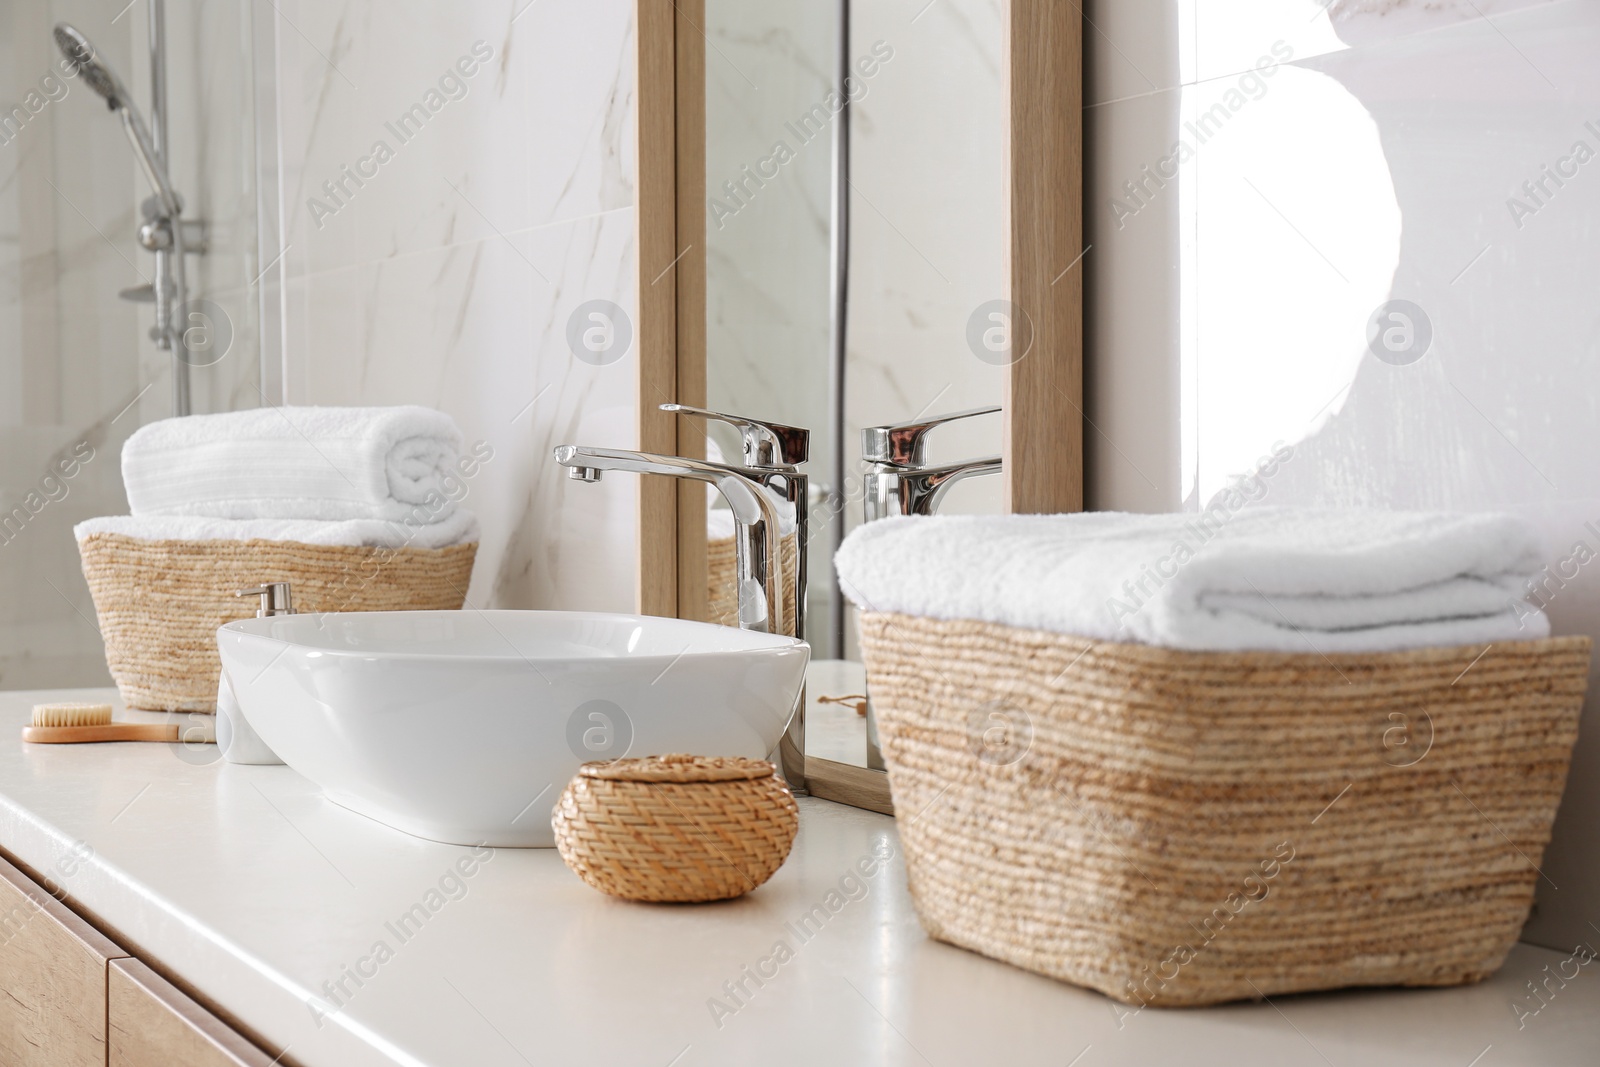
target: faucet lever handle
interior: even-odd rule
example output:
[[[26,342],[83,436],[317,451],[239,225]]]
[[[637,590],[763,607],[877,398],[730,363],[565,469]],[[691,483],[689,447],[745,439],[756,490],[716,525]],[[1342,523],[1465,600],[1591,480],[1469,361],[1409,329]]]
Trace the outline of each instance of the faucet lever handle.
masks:
[[[905,466],[922,466],[925,462],[925,437],[933,429],[947,423],[972,417],[1001,412],[1001,406],[987,406],[936,416],[907,423],[862,428],[862,458],[868,462],[882,462]]]
[[[723,422],[740,430],[743,443],[744,465],[750,468],[763,469],[796,466],[807,461],[809,453],[809,430],[675,403],[665,403],[658,406],[663,411]]]

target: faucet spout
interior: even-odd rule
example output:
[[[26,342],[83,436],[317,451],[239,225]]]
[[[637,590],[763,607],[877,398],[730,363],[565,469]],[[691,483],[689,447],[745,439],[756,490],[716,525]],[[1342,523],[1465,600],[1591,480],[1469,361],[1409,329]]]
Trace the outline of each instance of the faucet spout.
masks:
[[[933,515],[952,485],[969,477],[999,472],[1002,468],[1002,457],[992,456],[970,461],[932,467],[902,468],[887,464],[870,464],[864,479],[866,515],[867,521],[899,515]]]
[[[598,481],[603,470],[626,471],[705,482],[714,485],[728,504],[734,518],[736,534],[736,574],[739,585],[740,625],[745,629],[783,634],[789,632],[783,614],[784,599],[780,541],[782,516],[768,492],[740,468],[697,459],[626,450],[563,445],[554,449],[555,462],[569,469],[569,476],[586,481]]]

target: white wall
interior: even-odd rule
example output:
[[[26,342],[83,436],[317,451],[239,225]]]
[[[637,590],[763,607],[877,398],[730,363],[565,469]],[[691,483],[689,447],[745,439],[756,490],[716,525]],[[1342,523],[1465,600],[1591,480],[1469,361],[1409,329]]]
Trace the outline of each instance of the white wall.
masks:
[[[484,534],[468,602],[474,606],[632,610],[635,596],[636,478],[614,474],[596,486],[570,482],[550,459],[551,448],[564,442],[636,448],[636,346],[604,367],[576,359],[566,343],[569,320],[587,300],[610,300],[634,315],[634,42],[631,3],[552,0],[525,6],[358,0],[329,4],[300,0],[277,4],[277,108],[284,216],[279,247],[261,250],[264,262],[284,250],[286,400],[303,404],[423,404],[441,408],[496,451],[466,500],[483,521]],[[389,128],[417,103],[438,105],[418,130]],[[344,166],[367,170],[362,186],[341,177]],[[393,157],[363,164],[381,140]],[[330,197],[322,183],[343,179],[346,192]]]
[[[1095,245],[1089,311],[1089,503],[1096,509],[1194,509],[1280,439],[1295,455],[1269,483],[1267,501],[1277,504],[1509,510],[1526,516],[1549,535],[1552,568],[1581,540],[1600,550],[1584,523],[1600,518],[1596,370],[1600,368],[1592,296],[1600,279],[1600,252],[1591,238],[1600,217],[1600,163],[1588,163],[1526,213],[1508,203],[1581,140],[1600,153],[1600,76],[1591,59],[1600,45],[1600,11],[1581,0],[1259,2],[1126,0],[1090,6],[1088,87],[1089,239]],[[1591,846],[1600,804],[1600,686],[1593,686],[1568,790],[1543,868],[1538,909],[1524,936],[1556,948],[1593,936],[1600,868]],[[1431,325],[1432,342],[1385,362],[1368,347],[1368,317],[1395,297],[1414,302]],[[1556,632],[1600,635],[1600,580],[1583,569],[1549,600]],[[1171,181],[1145,177],[1180,144],[1189,149]]]

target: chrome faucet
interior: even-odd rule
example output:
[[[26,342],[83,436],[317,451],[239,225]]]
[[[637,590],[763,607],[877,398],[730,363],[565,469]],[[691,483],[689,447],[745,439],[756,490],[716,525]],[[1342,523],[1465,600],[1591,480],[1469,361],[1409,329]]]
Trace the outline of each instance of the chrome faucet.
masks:
[[[556,462],[568,468],[569,478],[589,482],[598,481],[605,470],[630,471],[705,482],[715,486],[733,513],[740,628],[804,638],[808,478],[796,468],[808,459],[809,433],[803,429],[675,404],[662,404],[661,410],[724,422],[739,428],[743,438],[744,466],[634,451],[561,445],[553,451]],[[804,730],[804,692],[778,749],[782,773],[795,794],[805,793]],[[797,536],[793,618],[786,618],[786,576],[782,562],[782,525],[791,508]]]
[[[741,471],[765,489],[768,495],[784,502],[793,518],[796,536],[796,566],[792,581],[794,617],[788,634],[804,640],[807,587],[807,554],[809,534],[808,495],[809,477],[797,469],[809,459],[809,430],[678,404],[661,404],[661,410],[724,423],[741,431],[743,460]],[[777,595],[789,590],[780,584]],[[777,559],[781,562],[781,542]]]
[[[862,433],[862,452],[865,469],[864,521],[904,515],[932,515],[952,485],[968,477],[999,472],[1002,468],[1001,456],[995,455],[952,464],[927,465],[925,453],[925,438],[936,427],[971,417],[1000,412],[1000,407],[992,406],[958,412],[909,423],[863,428]]]
[[[1002,457],[994,455],[956,463],[933,465],[926,463],[925,444],[928,433],[936,427],[967,418],[1000,412],[1000,407],[992,406],[962,411],[908,423],[864,428],[862,432],[862,451],[864,467],[864,519],[868,522],[896,516],[933,515],[951,486],[969,477],[1002,471]],[[876,719],[869,697],[867,705],[867,767],[876,770],[887,769],[879,746]]]
[[[754,631],[784,633],[780,531],[781,519],[776,505],[757,481],[740,468],[696,459],[636,451],[563,445],[553,450],[556,463],[569,468],[569,477],[583,482],[598,482],[604,470],[625,471],[700,481],[715,485],[733,512],[736,534],[736,570],[741,628]]]

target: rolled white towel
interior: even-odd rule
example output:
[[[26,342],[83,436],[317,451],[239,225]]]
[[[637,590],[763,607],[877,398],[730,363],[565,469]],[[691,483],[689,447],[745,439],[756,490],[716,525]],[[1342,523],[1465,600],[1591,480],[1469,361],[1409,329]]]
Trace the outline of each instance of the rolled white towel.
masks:
[[[1527,580],[1543,563],[1539,538],[1526,523],[1507,515],[1309,510],[1261,507],[1228,516],[1098,513],[1040,516],[957,516],[884,520],[857,527],[837,553],[835,564],[845,594],[862,609],[948,619],[969,618],[1106,640],[1210,650],[1369,651],[1543,638],[1549,634],[1548,618],[1523,598]]]
[[[141,427],[123,445],[122,468],[131,513],[138,515],[182,515],[232,519],[374,520],[421,525],[449,520],[459,506],[462,434],[452,419],[441,412],[418,406],[380,408],[276,407],[163,420]]]
[[[89,519],[75,525],[74,532],[80,542],[92,534],[113,533],[144,540],[206,541],[211,540],[259,540],[296,542],[313,545],[437,549],[479,541],[479,523],[469,509],[457,508],[449,518],[439,522],[417,525],[374,519],[327,521],[292,519],[221,519],[192,516],[114,516]]]

